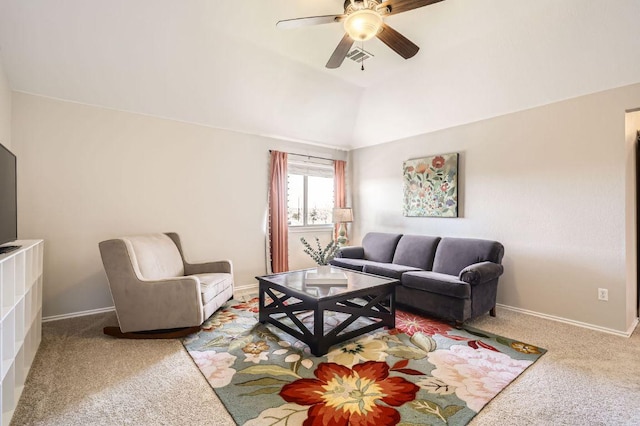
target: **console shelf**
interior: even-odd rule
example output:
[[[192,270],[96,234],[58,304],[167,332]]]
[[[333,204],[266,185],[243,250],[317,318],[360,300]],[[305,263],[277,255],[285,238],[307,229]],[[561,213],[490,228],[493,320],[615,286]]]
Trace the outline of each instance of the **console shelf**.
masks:
[[[42,240],[22,240],[14,243],[21,246],[19,249],[0,255],[0,305],[1,309],[0,328],[1,379],[0,390],[0,426],[9,425],[24,386],[26,378],[41,340],[42,306],[43,260],[44,244]]]

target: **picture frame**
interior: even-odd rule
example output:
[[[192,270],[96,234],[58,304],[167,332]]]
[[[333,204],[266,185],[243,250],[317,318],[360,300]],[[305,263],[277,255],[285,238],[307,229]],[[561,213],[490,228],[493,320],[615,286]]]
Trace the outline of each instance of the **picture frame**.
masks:
[[[403,215],[407,217],[458,217],[458,153],[449,153],[407,160],[403,164]]]

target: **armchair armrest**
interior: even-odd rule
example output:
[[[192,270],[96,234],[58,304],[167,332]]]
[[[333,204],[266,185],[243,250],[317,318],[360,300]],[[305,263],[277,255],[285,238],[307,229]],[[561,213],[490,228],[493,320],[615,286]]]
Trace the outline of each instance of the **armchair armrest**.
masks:
[[[201,293],[200,281],[195,277],[178,277],[152,280],[148,279],[131,279],[125,289],[112,290],[114,301],[116,305],[120,326],[122,332],[174,328],[194,326],[201,324],[205,320],[201,300]]]
[[[185,276],[181,276],[179,277],[174,277],[154,279],[138,278],[136,280],[141,292],[148,292],[150,288],[154,289],[151,291],[157,291],[157,289],[162,287],[177,286],[197,292],[199,292],[199,288],[198,285],[200,281],[197,277]]]
[[[175,233],[166,233],[175,243],[182,258],[185,275],[193,275],[207,273],[233,273],[233,268],[230,260],[224,260],[201,263],[189,263],[185,258],[179,236]]]
[[[357,246],[350,246],[348,247],[344,247],[339,250],[335,257],[341,258],[364,259],[364,248]]]
[[[192,275],[206,273],[232,273],[233,269],[231,260],[222,260],[220,261],[193,264],[185,262],[184,261],[185,275]]]
[[[497,278],[503,274],[504,269],[503,265],[487,261],[470,265],[464,268],[459,275],[459,279],[472,285],[479,284],[490,281]]]

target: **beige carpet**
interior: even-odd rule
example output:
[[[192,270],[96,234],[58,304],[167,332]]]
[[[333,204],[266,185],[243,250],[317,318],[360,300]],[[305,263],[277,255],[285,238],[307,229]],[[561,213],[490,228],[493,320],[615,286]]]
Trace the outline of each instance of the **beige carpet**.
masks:
[[[11,425],[233,425],[233,422],[179,341],[139,341],[114,339],[100,334],[103,326],[117,324],[115,314],[109,313],[43,324],[43,338]],[[490,403],[470,424],[476,425],[640,425],[640,329],[629,339],[588,330],[499,309],[497,319],[487,316],[473,322],[474,326],[487,331],[544,347],[550,350],[518,379]]]

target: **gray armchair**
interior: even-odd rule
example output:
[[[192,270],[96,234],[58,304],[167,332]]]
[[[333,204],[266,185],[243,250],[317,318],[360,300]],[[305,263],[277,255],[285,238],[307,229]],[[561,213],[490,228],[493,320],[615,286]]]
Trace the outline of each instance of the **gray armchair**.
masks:
[[[197,331],[198,327],[221,306],[233,296],[233,272],[231,262],[227,260],[197,264],[188,263],[184,258],[179,236],[174,233],[144,235],[118,238],[100,242],[99,248],[111,291],[120,327],[105,327],[104,332],[115,337],[150,338],[177,337]]]

